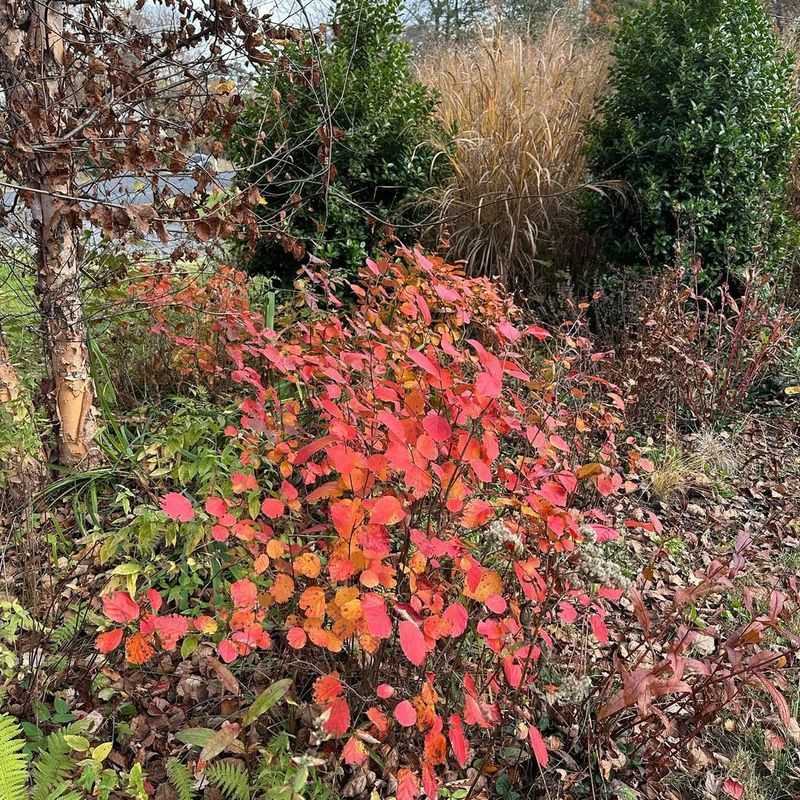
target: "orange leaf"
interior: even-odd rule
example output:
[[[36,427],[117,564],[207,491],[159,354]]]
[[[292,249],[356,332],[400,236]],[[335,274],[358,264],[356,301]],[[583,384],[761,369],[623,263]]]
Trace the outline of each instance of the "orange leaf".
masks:
[[[276,576],[275,581],[269,591],[276,603],[283,604],[287,602],[293,596],[295,589],[295,584],[291,577],[282,573]]]

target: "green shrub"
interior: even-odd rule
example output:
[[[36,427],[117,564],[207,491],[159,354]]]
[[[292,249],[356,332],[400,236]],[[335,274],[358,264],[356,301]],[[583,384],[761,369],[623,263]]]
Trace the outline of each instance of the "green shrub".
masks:
[[[263,217],[272,233],[263,239],[255,260],[256,272],[271,273],[294,272],[298,260],[308,251],[337,267],[352,271],[387,232],[377,219],[397,223],[414,217],[407,213],[415,197],[428,186],[437,167],[433,146],[435,95],[412,77],[409,49],[403,39],[398,0],[339,0],[334,7],[330,42],[318,37],[283,46],[277,68],[271,66],[263,72],[229,143],[229,154],[248,182],[256,182],[264,198]]]
[[[712,284],[736,274],[758,248],[773,267],[780,265],[789,241],[784,199],[787,175],[799,129],[791,85],[792,63],[782,52],[761,0],[652,0],[624,19],[617,34],[610,92],[601,107],[602,115],[591,131],[589,162],[597,177],[624,181],[633,192],[625,197],[594,198],[589,222],[597,230],[604,229],[609,261],[620,264],[671,261],[676,242],[683,239],[702,260],[704,282]]]

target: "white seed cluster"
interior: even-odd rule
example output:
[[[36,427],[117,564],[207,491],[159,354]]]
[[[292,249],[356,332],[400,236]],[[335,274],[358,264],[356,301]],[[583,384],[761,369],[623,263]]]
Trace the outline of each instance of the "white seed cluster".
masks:
[[[577,705],[581,704],[591,695],[593,688],[591,678],[588,676],[578,677],[571,673],[567,673],[564,677],[554,695],[551,695],[553,703],[557,703]]]
[[[515,555],[521,556],[524,552],[524,543],[522,538],[519,534],[509,531],[501,519],[496,519],[490,523],[488,530],[490,534],[503,544],[510,544],[513,548]]]
[[[593,543],[587,542],[580,547],[580,554],[583,567],[589,576],[602,585],[627,590],[632,582],[623,574],[621,566],[608,558],[600,547]]]

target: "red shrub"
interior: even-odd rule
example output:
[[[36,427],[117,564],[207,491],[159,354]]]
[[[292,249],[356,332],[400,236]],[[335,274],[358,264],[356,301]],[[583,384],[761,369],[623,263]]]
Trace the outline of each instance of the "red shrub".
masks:
[[[210,537],[226,550],[240,577],[243,557],[249,569],[217,601],[218,616],[193,618],[191,628],[212,638],[226,663],[260,649],[280,649],[287,663],[295,651],[313,650],[305,660],[335,667],[312,684],[322,732],[343,741],[342,758],[351,765],[365,761],[371,749],[391,738],[404,754],[398,780],[409,798],[424,790],[431,798],[448,757],[464,768],[474,751],[490,757],[516,738],[525,738],[541,768],[548,763],[548,745],[537,725],[544,705],[542,669],[583,660],[575,641],[589,634],[598,649],[610,643],[607,618],[624,593],[612,570],[596,570],[590,578],[575,565],[582,542],[606,542],[618,536],[611,517],[600,507],[604,498],[634,487],[621,473],[617,443],[624,404],[617,389],[594,372],[603,357],[593,353],[579,321],[552,333],[537,326],[517,327],[515,307],[486,279],[467,279],[458,268],[401,248],[396,259],[366,264],[353,308],[311,309],[279,330],[271,330],[232,293],[215,311],[214,333],[224,344],[224,358],[203,360],[204,369],[226,372],[252,395],[242,403],[241,428],[229,432],[242,442],[242,472],[234,475],[230,491],[203,501]],[[172,650],[190,625],[178,615],[159,616],[160,597],[148,598],[153,614],[142,614],[138,603],[114,601],[112,619],[131,625],[125,652],[134,664],[147,660],[156,644]],[[686,690],[680,675],[695,664],[677,664],[678,651],[665,668],[651,667],[661,684],[648,697]],[[638,702],[643,713],[655,708],[626,677],[625,690],[605,705],[604,716],[616,715]],[[169,517],[187,520],[196,512],[171,494],[161,506]],[[105,633],[97,644],[105,653],[120,644],[121,635]],[[658,524],[652,516],[626,525],[652,529]],[[180,338],[189,352],[203,351],[203,343]],[[626,467],[633,468],[639,456],[631,450]]]

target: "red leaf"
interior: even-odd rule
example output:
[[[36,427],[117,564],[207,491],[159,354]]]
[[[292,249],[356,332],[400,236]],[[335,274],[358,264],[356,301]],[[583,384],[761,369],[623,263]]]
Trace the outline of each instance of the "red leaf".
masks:
[[[430,375],[435,378],[439,378],[439,370],[428,357],[419,351],[412,349],[407,352],[408,358]]]
[[[242,579],[231,584],[230,589],[231,597],[236,608],[250,609],[256,605],[257,599],[257,588],[253,582],[248,579]]]
[[[338,672],[334,672],[322,676],[315,681],[313,687],[313,693],[314,701],[321,704],[328,703],[342,694],[343,688],[340,681]]]
[[[194,519],[195,513],[194,509],[190,501],[186,497],[179,493],[175,492],[171,492],[161,498],[160,506],[164,513],[171,519],[183,522],[188,522]]]
[[[452,430],[450,425],[446,418],[438,414],[433,413],[429,413],[422,420],[423,429],[435,442],[440,443],[449,440],[452,434]]]
[[[384,600],[379,595],[372,593],[366,593],[361,598],[361,608],[363,616],[370,634],[381,639],[388,638],[392,632],[392,624],[387,612]]]
[[[595,538],[598,543],[602,543],[615,540],[619,538],[619,534],[615,529],[608,526],[597,524],[590,524],[589,526],[595,533]]]
[[[744,795],[744,785],[738,781],[728,777],[724,782],[722,787],[725,793],[736,800],[741,800]]]
[[[562,623],[569,624],[573,624],[577,619],[577,613],[573,605],[566,601],[561,601],[559,604],[559,618]]]
[[[385,683],[381,683],[376,689],[376,693],[379,698],[383,699],[387,699],[392,697],[395,693],[395,689],[390,685]]]
[[[218,643],[217,648],[217,652],[225,663],[232,663],[237,657],[238,653],[235,644],[226,638]]]
[[[567,491],[562,485],[554,481],[547,481],[542,487],[539,493],[541,497],[547,500],[555,506],[562,507],[566,506],[567,496]]]
[[[138,604],[134,602],[128,593],[123,591],[118,591],[103,597],[103,606],[104,614],[110,619],[116,622],[124,624],[133,621],[139,617],[140,613],[140,608]]]
[[[393,713],[395,718],[400,725],[404,727],[410,727],[416,724],[417,720],[417,712],[413,705],[408,700],[404,700],[399,703],[396,706]]]
[[[530,325],[525,329],[525,333],[529,334],[538,340],[541,341],[550,337],[551,335],[547,330],[539,326],[535,325]]]
[[[609,633],[604,621],[600,614],[593,614],[590,618],[590,624],[595,638],[602,644],[607,644],[609,641]]]
[[[324,730],[337,738],[343,736],[348,730],[350,726],[350,711],[349,706],[345,698],[341,697],[336,697],[330,705],[330,713],[324,725]]]
[[[404,768],[398,772],[397,779],[396,800],[415,800],[419,795],[419,786],[416,776],[409,770]]]
[[[369,523],[377,525],[392,525],[401,521],[406,515],[401,503],[396,497],[390,495],[386,495],[379,498],[373,506],[370,514]]]
[[[529,739],[532,750],[540,767],[543,769],[547,766],[549,757],[545,743],[541,734],[537,727],[531,725],[529,728]]]
[[[496,614],[501,614],[505,612],[507,608],[507,602],[500,594],[494,594],[487,598],[485,605],[489,610]]]
[[[211,515],[218,518],[227,513],[228,509],[228,504],[224,499],[217,497],[210,497],[206,499],[204,506],[206,512]]]
[[[466,629],[468,621],[468,613],[465,607],[461,604],[456,602],[450,605],[444,612],[443,617],[450,623],[451,627],[450,636],[456,638],[463,634]]]
[[[279,498],[265,498],[261,505],[261,510],[264,515],[271,519],[277,518],[283,515],[285,508],[284,504]]]
[[[346,743],[342,750],[342,756],[345,763],[351,765],[358,765],[363,763],[367,757],[367,752],[363,743],[354,736],[351,736]]]
[[[461,768],[465,768],[468,760],[470,749],[469,743],[465,736],[461,717],[457,714],[453,714],[449,719],[449,729],[448,733],[451,746],[455,758]]]
[[[387,716],[376,707],[372,707],[367,710],[366,714],[368,718],[375,726],[380,736],[385,736],[389,729],[389,721]]]
[[[409,620],[402,620],[399,625],[399,635],[401,647],[405,655],[412,664],[420,666],[425,662],[427,654],[427,650],[424,636],[418,626]]]
[[[481,372],[477,377],[475,383],[475,388],[478,393],[484,397],[491,398],[496,398],[500,396],[502,391],[502,377],[486,372]]]
[[[151,588],[147,590],[146,594],[151,607],[155,613],[158,613],[163,604],[163,600],[160,594],[157,590]]]
[[[287,633],[287,641],[290,646],[295,649],[302,649],[305,645],[307,641],[307,636],[304,630],[297,626],[293,626]]]
[[[437,800],[438,796],[438,783],[433,766],[425,761],[422,767],[422,776],[423,788],[426,796],[431,800]]]
[[[111,652],[119,646],[122,640],[123,634],[123,629],[116,628],[100,634],[96,637],[95,644],[97,650],[101,653],[106,654]]]
[[[472,499],[465,506],[461,520],[461,524],[467,529],[471,529],[479,527],[485,524],[493,516],[493,508],[488,502],[482,499]]]

